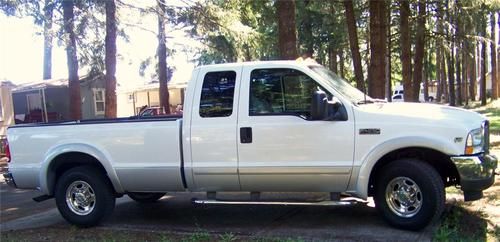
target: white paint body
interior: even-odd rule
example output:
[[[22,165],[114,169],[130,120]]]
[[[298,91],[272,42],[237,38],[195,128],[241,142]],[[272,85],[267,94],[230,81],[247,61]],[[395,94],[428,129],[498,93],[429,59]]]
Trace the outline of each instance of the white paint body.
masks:
[[[15,127],[8,130],[8,136],[12,157],[9,168],[18,187],[28,189],[38,189],[47,194],[54,193],[47,172],[55,157],[68,152],[82,152],[94,157],[103,165],[117,193],[155,191],[282,191],[305,192],[347,192],[362,199],[368,197],[368,180],[373,167],[382,156],[397,149],[409,147],[426,147],[451,156],[464,154],[466,135],[472,130],[480,127],[485,118],[475,113],[457,108],[427,104],[393,103],[356,104],[326,84],[324,79],[309,68],[307,62],[277,61],[215,65],[198,67],[194,71],[186,93],[183,118],[176,120],[158,119],[42,126]],[[340,100],[347,112],[348,121],[309,121],[296,116],[249,116],[249,83],[251,70],[261,68],[288,68],[302,71]],[[200,96],[203,79],[207,72],[231,70],[237,72],[233,110],[229,117],[205,118],[199,116]],[[246,144],[240,142],[239,131],[243,127],[251,127],[253,131],[253,143]],[[360,135],[359,129],[380,129],[380,135]],[[182,176],[186,179],[183,185]]]

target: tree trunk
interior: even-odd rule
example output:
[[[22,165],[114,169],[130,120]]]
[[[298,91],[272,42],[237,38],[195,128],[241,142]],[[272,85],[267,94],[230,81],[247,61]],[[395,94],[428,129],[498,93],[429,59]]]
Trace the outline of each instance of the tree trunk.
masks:
[[[337,55],[337,51],[333,45],[334,44],[330,44],[329,47],[328,52],[329,50],[329,62],[330,70],[335,73],[338,73],[338,68]]]
[[[51,0],[45,0],[44,11],[44,45],[43,68],[43,80],[52,79],[52,38],[53,40],[52,31],[52,27],[53,11],[54,5]]]
[[[459,51],[463,48],[461,35],[462,25],[461,27],[460,15],[459,11],[461,7],[460,6],[460,2],[457,0],[455,0],[455,9],[454,13],[455,17],[454,17],[456,32],[454,39],[454,41],[457,45],[457,49],[455,57],[456,73],[456,85],[457,83],[456,90],[457,95],[456,98],[456,103],[458,106],[462,106],[462,95],[461,62],[461,58],[463,58],[463,56],[461,56],[461,51]]]
[[[312,58],[314,53],[313,42],[312,24],[311,17],[311,12],[309,9],[309,4],[312,2],[309,0],[304,0],[305,13],[303,18],[302,25],[302,40],[305,47],[304,53],[301,53],[303,57],[310,58]]]
[[[456,99],[456,104],[459,106],[463,105],[462,104],[462,84],[461,73],[462,75],[461,68],[461,57],[464,58],[461,55],[460,51],[459,51],[461,48],[462,47],[460,43],[458,43],[457,51],[455,56],[456,56],[455,62],[456,70],[456,94],[457,92]]]
[[[499,45],[500,47],[500,36],[498,36],[497,41],[497,70],[496,68],[497,76],[497,96],[500,96],[500,65],[498,62],[500,59],[500,51],[498,47]],[[497,27],[500,28],[500,11],[497,11],[498,18],[497,19]]]
[[[69,90],[70,94],[69,102],[70,110],[70,118],[74,120],[81,120],[81,103],[80,86],[78,72],[78,62],[76,46],[76,40],[74,30],[74,15],[73,11],[74,5],[73,0],[63,0],[62,3],[63,10],[63,14],[64,30],[67,36],[66,39],[66,52],[67,58]]]
[[[476,45],[473,41],[471,48],[472,52],[472,58],[469,65],[471,70],[470,71],[469,93],[469,96],[472,102],[476,100],[477,91],[476,93],[477,85],[477,60],[476,58],[477,54],[477,50]]]
[[[424,60],[425,34],[425,23],[426,5],[425,0],[419,0],[418,5],[418,11],[416,33],[416,43],[415,48],[413,77],[412,88],[413,88],[412,93],[412,101],[419,102],[420,84],[422,83],[423,65]]]
[[[296,45],[297,39],[296,35],[295,14],[295,0],[277,0],[276,5],[278,21],[278,44],[280,56],[281,59],[289,60],[293,60],[297,58],[297,49]]]
[[[385,94],[388,102],[392,102],[392,85],[391,70],[392,66],[391,55],[392,46],[391,33],[391,13],[390,8],[387,12],[387,37],[386,35],[387,43],[388,48],[387,46],[386,64],[387,62],[386,69],[386,81],[385,86],[386,84],[386,90]]]
[[[481,47],[480,60],[481,71],[480,76],[481,74],[480,83],[480,95],[481,105],[486,105],[487,101],[486,88],[486,74],[487,70],[486,63],[487,65],[486,57],[486,53],[487,43],[484,39],[481,43]],[[487,27],[485,16],[482,17],[482,22],[480,23],[481,27],[481,37],[486,38],[486,25]]]
[[[443,92],[442,87],[442,83],[443,81],[441,77],[442,68],[441,65],[441,51],[442,53],[441,47],[441,43],[437,43],[437,40],[436,43],[436,74],[437,86],[436,95],[435,99],[437,103],[441,102],[441,97]]]
[[[371,50],[369,71],[370,73],[370,78],[368,81],[368,90],[371,97],[383,99],[385,96],[385,85],[386,57],[387,50],[386,41],[386,5],[385,1],[373,0],[369,0],[370,24],[370,50]]]
[[[454,76],[455,72],[454,67],[454,57],[455,53],[454,48],[454,44],[452,44],[452,47],[448,54],[447,52],[448,74],[448,93],[449,97],[448,101],[450,106],[456,106],[455,80]]]
[[[486,63],[487,63],[486,59],[486,51],[487,45],[485,41],[484,40],[481,44],[481,61],[480,59],[481,71],[480,90],[480,95],[481,105],[485,105],[487,104],[486,85],[486,74],[487,70]]]
[[[116,9],[115,0],[105,0],[106,20],[106,26],[105,49],[105,55],[106,77],[105,105],[105,118],[116,118],[117,114],[116,79],[115,75],[116,71],[116,15],[115,17]]]
[[[468,94],[468,90],[469,84],[468,86],[469,81],[469,77],[468,72],[469,74],[468,66],[469,58],[468,54],[469,46],[468,42],[465,40],[463,41],[462,56],[462,92],[463,100],[465,101],[465,105],[468,106],[469,102]],[[464,24],[464,28],[465,30],[465,26]]]
[[[438,103],[442,101],[442,98],[444,94],[444,90],[443,85],[446,79],[443,73],[445,70],[445,66],[443,65],[444,55],[444,42],[440,39],[436,39],[436,75],[437,83],[436,100]],[[444,16],[443,12],[442,3],[438,3],[437,8],[437,21],[436,19],[437,27],[437,34],[443,34],[443,26]]]
[[[346,20],[349,38],[349,43],[353,62],[355,78],[356,78],[356,84],[357,88],[363,92],[365,92],[365,87],[363,73],[361,57],[360,55],[358,39],[356,23],[353,4],[353,0],[344,1],[345,13]]]
[[[411,54],[410,31],[409,22],[410,10],[409,1],[405,0],[400,0],[400,36],[401,54],[402,74],[402,78],[404,93],[404,97],[405,101],[411,101],[413,98],[413,92],[411,76]]]
[[[345,61],[344,54],[344,50],[342,49],[341,48],[338,54],[339,56],[339,73],[337,73],[341,76],[339,77],[345,78],[344,71],[344,65],[345,67],[344,63]]]
[[[448,91],[449,99],[448,97],[449,105],[452,106],[456,106],[455,80],[454,60],[455,56],[455,40],[453,36],[453,30],[452,30],[451,34],[449,28],[446,28],[446,31],[447,37],[451,44],[450,49],[447,53],[447,58],[446,56],[448,67]],[[453,13],[450,12],[449,3],[449,1],[446,1],[447,12],[448,14],[448,19],[449,23],[453,23]]]
[[[424,52],[424,58],[423,77],[423,90],[424,102],[428,101],[429,99],[429,78],[431,77],[429,68],[429,64],[430,48]]]
[[[447,78],[447,71],[448,73],[447,66],[447,62],[450,60],[446,61],[447,54],[446,56],[446,52],[443,48],[442,50],[443,50],[441,62],[442,69],[441,74],[441,79],[443,80],[442,84],[442,88],[443,92],[444,101],[447,102],[449,101],[448,89]]]
[[[167,55],[166,44],[165,25],[166,17],[165,19],[166,11],[165,0],[158,0],[158,46],[157,50],[158,62],[159,89],[160,106],[163,110],[165,114],[170,114],[169,93],[168,89],[167,68]]]
[[[491,76],[492,94],[492,98],[493,100],[498,98],[498,93],[499,91],[497,85],[498,80],[497,79],[497,56],[496,58],[497,52],[497,48],[496,43],[497,45],[496,38],[496,31],[497,31],[495,18],[495,14],[494,11],[491,15],[491,38],[492,42],[490,43],[491,49]]]

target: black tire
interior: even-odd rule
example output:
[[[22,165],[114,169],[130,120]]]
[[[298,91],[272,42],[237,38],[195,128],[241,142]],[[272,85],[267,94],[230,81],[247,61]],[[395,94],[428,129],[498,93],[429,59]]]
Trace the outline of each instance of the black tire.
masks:
[[[398,228],[409,230],[420,230],[436,219],[440,217],[444,209],[445,201],[445,194],[443,181],[440,176],[434,168],[425,162],[415,159],[401,159],[390,163],[381,168],[377,174],[375,185],[374,199],[378,210],[388,223]],[[397,209],[402,207],[407,207],[407,211]],[[386,193],[394,195],[386,198]]]
[[[68,170],[58,179],[55,190],[55,196],[57,208],[63,217],[71,224],[81,227],[87,227],[94,226],[110,216],[115,206],[115,200],[114,191],[107,177],[98,169],[91,166],[80,166]],[[83,211],[86,206],[80,204],[79,198],[83,196],[87,198],[85,201],[89,208],[87,211]],[[85,189],[86,184],[91,188]],[[75,192],[85,190],[88,192]],[[69,194],[67,202],[67,193]]]
[[[127,195],[132,199],[137,202],[142,203],[150,203],[158,201],[159,199],[163,197],[166,193],[152,193],[138,192],[134,192],[132,193],[128,193]]]

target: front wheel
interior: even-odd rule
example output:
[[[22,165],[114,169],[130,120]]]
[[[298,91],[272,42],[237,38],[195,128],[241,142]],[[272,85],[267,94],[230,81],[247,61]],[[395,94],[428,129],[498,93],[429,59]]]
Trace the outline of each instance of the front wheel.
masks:
[[[148,193],[138,192],[134,192],[132,193],[128,193],[128,196],[135,201],[141,203],[151,203],[156,201],[163,197],[166,194],[164,193]]]
[[[113,189],[106,176],[99,170],[90,166],[79,166],[66,171],[57,181],[55,192],[56,205],[61,214],[69,223],[82,227],[88,227],[96,225],[104,219],[111,215],[115,205],[115,198]]]
[[[399,228],[413,230],[418,230],[423,228],[442,214],[445,202],[444,184],[441,178],[435,169],[427,163],[414,159],[402,159],[390,163],[379,170],[375,184],[375,190],[374,199],[378,210],[389,224]]]

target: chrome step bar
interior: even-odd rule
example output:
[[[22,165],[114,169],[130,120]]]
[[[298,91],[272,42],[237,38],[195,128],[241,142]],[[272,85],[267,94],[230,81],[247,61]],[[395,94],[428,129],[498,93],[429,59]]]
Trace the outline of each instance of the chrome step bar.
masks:
[[[218,204],[233,205],[269,205],[302,206],[348,206],[357,204],[358,201],[354,200],[350,200],[328,201],[304,202],[282,201],[242,201],[220,200],[215,200],[209,199],[205,200],[201,199],[194,199],[191,201],[195,204],[206,205]]]

